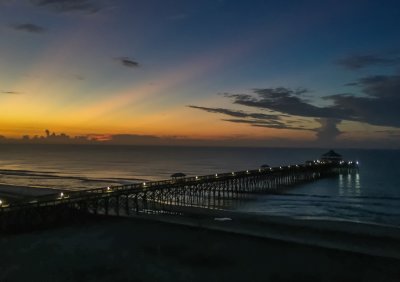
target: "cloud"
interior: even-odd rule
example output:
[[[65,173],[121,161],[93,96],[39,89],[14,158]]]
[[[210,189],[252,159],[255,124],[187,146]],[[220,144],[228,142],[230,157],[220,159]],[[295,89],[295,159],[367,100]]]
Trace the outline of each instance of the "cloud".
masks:
[[[307,130],[316,132],[317,144],[330,144],[338,138],[342,133],[338,127],[342,121],[351,121],[380,126],[400,128],[399,110],[400,106],[400,75],[376,75],[361,78],[349,84],[359,89],[359,94],[346,93],[321,97],[332,104],[325,106],[318,106],[313,104],[304,97],[310,92],[306,89],[292,89],[283,87],[273,88],[254,88],[250,94],[236,94],[224,93],[225,97],[231,99],[233,104],[272,112],[272,114],[250,113],[240,110],[233,110],[221,108],[210,108],[195,106],[190,107],[208,112],[227,115],[234,118],[222,119],[228,122],[246,124],[251,126],[281,129]],[[301,117],[313,120],[321,125],[317,129],[305,121],[301,121]]]
[[[253,113],[249,113],[241,111],[237,111],[223,108],[212,108],[196,106],[191,105],[187,107],[197,109],[211,113],[223,114],[229,116],[234,117],[234,119],[221,119],[224,121],[235,123],[249,124],[249,125],[257,127],[263,127],[281,129],[309,130],[313,130],[301,125],[291,125],[292,123],[287,121],[283,121],[282,118],[285,115],[275,114]]]
[[[139,67],[139,63],[136,61],[127,57],[118,57],[120,58],[116,58],[122,65],[126,67],[133,68]]]
[[[240,118],[246,118],[267,119],[275,119],[279,118],[279,115],[274,115],[259,113],[248,113],[241,111],[236,111],[228,109],[220,108],[212,108],[189,105],[188,107],[201,110],[212,113],[218,113]]]
[[[285,114],[296,116],[322,119],[343,120],[354,121],[371,124],[371,125],[400,127],[399,111],[400,105],[400,75],[376,75],[362,78],[352,84],[358,87],[363,95],[358,95],[349,93],[332,95],[323,97],[324,99],[332,102],[332,105],[323,107],[316,106],[305,100],[296,91],[286,88],[277,88],[255,89],[253,95],[247,94],[224,94],[229,98],[233,99],[233,103],[250,107],[271,110]]]
[[[22,94],[20,92],[14,91],[7,91],[1,90],[3,91],[0,91],[1,94],[15,95]]]
[[[286,122],[281,121],[277,120],[262,120],[252,119],[248,120],[244,119],[221,119],[224,121],[235,123],[249,124],[250,125],[256,127],[261,127],[279,129],[303,130],[309,130],[307,131],[313,130],[312,128],[308,128],[305,126],[300,125],[298,126],[293,126]]]
[[[30,0],[31,4],[38,7],[44,7],[57,12],[74,12],[95,13],[103,9],[104,7],[100,1],[88,0]]]
[[[316,121],[320,123],[321,127],[317,129],[316,130],[317,134],[316,134],[318,142],[324,144],[329,144],[332,140],[336,140],[338,136],[343,133],[337,128],[337,126],[341,121],[342,120],[324,118],[316,119]]]
[[[22,31],[31,33],[35,33],[40,34],[38,33],[43,33],[47,30],[46,29],[42,27],[35,24],[29,23],[26,23],[22,24],[17,24],[12,26],[13,29],[18,31]]]
[[[256,96],[248,94],[225,94],[225,96],[233,99],[233,103],[250,107],[255,107],[261,109],[266,109],[291,115],[307,117],[313,117],[318,118],[322,117],[329,118],[348,119],[352,117],[352,113],[351,109],[344,109],[328,107],[320,107],[313,105],[306,99],[302,98],[303,94],[309,93],[309,91],[305,89],[294,90],[283,87],[276,88],[262,88],[253,89],[253,92]]]
[[[353,114],[353,118],[349,119],[361,122],[368,123],[372,125],[400,127],[399,111],[400,105],[400,75],[379,75],[375,76],[370,76],[359,79],[355,84],[360,88],[364,96],[362,96],[351,94],[341,94],[328,96],[324,98],[333,101],[334,105],[331,107],[334,109],[340,109],[344,111],[351,111]]]
[[[234,104],[265,110],[276,112],[276,114],[249,113],[220,108],[210,108],[195,106],[190,107],[212,113],[217,113],[235,117],[234,119],[222,119],[228,122],[246,124],[256,127],[260,127],[278,129],[301,130],[312,131],[316,132],[317,142],[320,144],[328,144],[333,141],[342,133],[336,126],[344,119],[353,119],[351,109],[341,109],[337,107],[319,107],[311,104],[304,98],[310,91],[306,89],[291,89],[282,87],[276,88],[256,88],[252,90],[253,94],[233,94],[225,93],[224,96],[230,98]],[[301,120],[300,117],[309,118],[314,118],[321,126],[317,128],[309,124],[309,120]],[[295,120],[289,118],[283,118],[296,116]]]
[[[352,70],[356,70],[373,66],[392,66],[400,64],[400,56],[396,55],[385,55],[366,54],[364,55],[354,55],[346,57],[337,61],[337,64],[347,69]]]

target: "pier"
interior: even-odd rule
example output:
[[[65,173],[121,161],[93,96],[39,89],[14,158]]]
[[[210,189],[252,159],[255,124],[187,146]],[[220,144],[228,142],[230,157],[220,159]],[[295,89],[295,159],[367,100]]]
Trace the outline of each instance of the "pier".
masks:
[[[168,180],[147,182],[78,191],[63,192],[57,194],[33,198],[29,200],[10,204],[2,203],[0,207],[0,231],[14,231],[25,230],[63,221],[86,214],[99,215],[125,216],[147,214],[174,213],[183,208],[188,209],[192,207],[214,209],[219,208],[229,201],[243,197],[244,195],[262,193],[278,193],[283,189],[303,183],[314,181],[318,179],[343,174],[358,172],[358,162],[322,162],[318,160],[295,165],[275,167],[263,166],[257,169],[190,177],[176,177]]]

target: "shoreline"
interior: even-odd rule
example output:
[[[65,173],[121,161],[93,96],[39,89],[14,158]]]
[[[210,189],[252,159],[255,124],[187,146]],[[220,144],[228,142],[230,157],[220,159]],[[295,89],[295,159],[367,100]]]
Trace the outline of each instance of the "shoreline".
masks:
[[[185,215],[144,215],[132,216],[136,219],[149,220],[177,225],[181,225],[248,236],[275,240],[322,248],[352,252],[366,255],[386,257],[400,259],[400,228],[361,223],[318,220],[303,220],[280,216],[257,215],[249,213],[244,213],[235,211],[219,210],[210,210],[199,208],[173,209]]]
[[[14,201],[22,200],[33,197],[38,197],[48,195],[56,194],[58,193],[68,191],[66,190],[57,189],[43,188],[26,186],[12,185],[4,184],[0,184],[0,199],[13,202]]]
[[[191,207],[175,207],[170,210],[184,215],[159,214],[124,217],[97,215],[90,215],[76,221],[62,223],[56,227],[15,234],[1,235],[0,281],[101,281],[232,281],[243,281],[251,277],[251,281],[288,281],[384,281],[397,282],[400,275],[400,228],[395,228],[350,222],[298,219],[222,210],[213,210]],[[39,188],[0,186],[0,191],[25,191],[27,195],[38,196]],[[52,189],[40,191],[40,195],[56,191]]]
[[[232,209],[232,210],[220,208],[218,209],[210,209],[199,207],[170,206],[168,210],[182,213],[194,217],[209,216],[213,214],[219,215],[222,217],[224,213],[226,216],[233,215],[238,215],[242,218],[252,219],[256,218],[271,223],[302,226],[315,227],[321,228],[333,231],[341,231],[349,233],[354,232],[360,233],[360,228],[366,233],[370,232],[372,229],[377,230],[391,229],[392,230],[400,230],[400,226],[373,222],[364,222],[338,218],[298,217],[275,215],[269,215],[264,213],[254,212],[246,212]],[[67,192],[72,191],[67,189],[58,189],[6,184],[0,184],[0,199],[11,198],[9,199],[16,200],[51,195],[55,195],[61,192]],[[380,236],[379,231],[376,235]],[[142,215],[138,217],[146,217]],[[400,233],[396,238],[400,237]]]
[[[305,219],[289,217],[219,209],[210,209],[194,207],[170,206],[169,210],[183,215],[177,216],[165,214],[159,214],[151,215],[147,214],[128,216],[126,218],[155,221],[170,224],[194,227],[254,237],[265,238],[311,246],[354,252],[362,254],[400,259],[400,227],[368,223],[364,223],[349,221],[318,219]],[[32,199],[36,196],[53,195],[67,190],[7,185],[0,184],[0,199],[4,202]]]

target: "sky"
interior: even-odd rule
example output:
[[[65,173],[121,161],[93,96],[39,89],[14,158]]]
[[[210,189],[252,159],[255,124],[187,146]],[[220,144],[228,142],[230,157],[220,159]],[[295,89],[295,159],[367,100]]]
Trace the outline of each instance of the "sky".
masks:
[[[142,144],[248,146],[327,147],[400,148],[400,35],[400,1],[323,1],[294,1],[162,0],[0,0],[0,141],[43,142],[105,142],[121,144]]]

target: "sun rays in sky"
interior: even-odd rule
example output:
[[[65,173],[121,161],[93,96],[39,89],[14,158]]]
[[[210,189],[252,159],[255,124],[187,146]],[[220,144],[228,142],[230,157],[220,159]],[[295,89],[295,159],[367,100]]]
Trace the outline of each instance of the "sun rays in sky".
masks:
[[[110,136],[120,134],[203,140],[220,140],[221,144],[230,139],[243,140],[243,145],[330,145],[347,146],[356,140],[362,146],[385,146],[396,142],[400,131],[390,107],[385,116],[374,118],[386,104],[400,104],[394,93],[400,91],[398,69],[400,63],[398,50],[392,46],[400,45],[392,25],[398,20],[389,3],[386,7],[371,3],[360,8],[355,1],[339,6],[329,1],[317,4],[310,1],[279,4],[266,1],[243,2],[209,1],[203,3],[175,1],[171,6],[157,0],[140,4],[129,1],[60,1],[58,6],[50,1],[1,1],[1,36],[8,39],[0,46],[0,134],[8,138],[19,138],[23,135],[42,135],[47,128],[73,136]],[[373,14],[378,22],[360,23]]]

